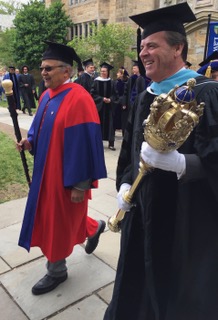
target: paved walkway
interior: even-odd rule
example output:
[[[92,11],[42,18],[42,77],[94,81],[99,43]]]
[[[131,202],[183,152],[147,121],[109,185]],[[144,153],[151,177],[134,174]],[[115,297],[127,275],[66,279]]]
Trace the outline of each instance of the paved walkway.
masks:
[[[45,274],[45,266],[46,260],[38,248],[31,249],[30,253],[26,252],[23,248],[18,247],[17,243],[26,202],[26,198],[22,198],[4,203],[0,205],[0,318],[3,320],[40,320],[44,319],[61,320],[102,320],[106,308],[111,298],[119,250],[120,234],[111,232],[107,227],[105,231],[101,236],[100,242],[94,254],[87,255],[84,250],[84,245],[78,245],[74,248],[74,252],[67,260],[69,279],[51,292],[40,296],[32,295],[31,290],[32,286]],[[93,198],[89,203],[89,215],[97,219],[102,219],[107,221],[109,217],[117,212],[117,208],[115,184],[115,177],[116,165],[122,138],[119,132],[116,137],[115,145],[118,150],[112,151],[107,149],[107,145],[105,142],[105,157],[108,175],[108,178],[100,181],[99,189],[93,191]],[[27,131],[33,118],[19,112],[18,118],[19,124],[22,129]],[[12,121],[7,109],[0,107],[0,131],[3,124],[12,125]]]

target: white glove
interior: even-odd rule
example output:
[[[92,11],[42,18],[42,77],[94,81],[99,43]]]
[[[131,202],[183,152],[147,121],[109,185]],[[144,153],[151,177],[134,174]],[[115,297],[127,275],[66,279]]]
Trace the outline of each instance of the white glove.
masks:
[[[123,183],[120,188],[117,196],[118,202],[118,208],[125,211],[130,211],[130,210],[132,206],[132,204],[127,203],[123,198],[124,195],[129,189],[130,191],[131,185],[127,183]]]
[[[145,163],[146,163],[152,167],[160,169],[167,171],[171,171],[177,173],[177,177],[179,180],[184,173],[186,168],[186,165],[185,156],[177,151],[178,150],[171,151],[167,153],[162,153],[157,151],[153,148],[146,142],[143,142],[141,148],[141,157]]]

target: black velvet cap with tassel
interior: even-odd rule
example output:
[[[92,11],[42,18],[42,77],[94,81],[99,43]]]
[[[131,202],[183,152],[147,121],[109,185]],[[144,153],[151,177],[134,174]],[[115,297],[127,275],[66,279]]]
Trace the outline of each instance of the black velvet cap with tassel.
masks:
[[[214,71],[218,71],[218,51],[215,51],[198,65],[202,67],[197,71],[200,74],[204,75],[209,78],[211,78],[211,73]]]

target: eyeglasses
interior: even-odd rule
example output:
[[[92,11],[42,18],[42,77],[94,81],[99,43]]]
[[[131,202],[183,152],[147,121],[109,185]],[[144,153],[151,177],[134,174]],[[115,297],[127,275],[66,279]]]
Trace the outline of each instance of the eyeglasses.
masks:
[[[51,72],[53,69],[61,67],[65,67],[65,65],[59,65],[57,66],[51,66],[43,67],[39,67],[39,71],[40,69],[41,73],[44,69],[46,72]]]

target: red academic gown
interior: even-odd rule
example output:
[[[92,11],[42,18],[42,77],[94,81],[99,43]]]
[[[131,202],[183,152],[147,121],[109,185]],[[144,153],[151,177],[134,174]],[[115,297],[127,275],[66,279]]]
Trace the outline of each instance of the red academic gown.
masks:
[[[71,188],[80,182],[89,179],[93,182],[92,186],[96,187],[96,180],[106,177],[106,172],[99,117],[94,101],[84,88],[74,83],[67,83],[54,90],[49,89],[42,95],[37,113],[28,134],[28,138],[32,145],[32,152],[34,156],[34,169],[32,182],[28,198],[19,241],[19,245],[29,250],[34,246],[38,246],[51,263],[65,258],[71,254],[75,245],[85,242],[86,237],[94,234],[98,225],[96,221],[87,217],[88,201],[91,195],[91,190],[86,190],[84,202],[74,203],[70,201]]]

